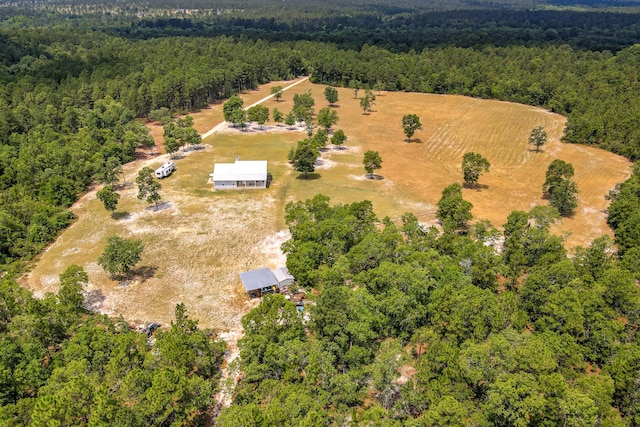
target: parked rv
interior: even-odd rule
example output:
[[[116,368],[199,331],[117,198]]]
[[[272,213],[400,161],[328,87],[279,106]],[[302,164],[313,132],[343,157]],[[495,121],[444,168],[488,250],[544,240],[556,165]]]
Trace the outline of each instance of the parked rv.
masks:
[[[175,166],[173,162],[166,162],[160,167],[155,171],[155,176],[160,179],[167,177],[175,170]]]

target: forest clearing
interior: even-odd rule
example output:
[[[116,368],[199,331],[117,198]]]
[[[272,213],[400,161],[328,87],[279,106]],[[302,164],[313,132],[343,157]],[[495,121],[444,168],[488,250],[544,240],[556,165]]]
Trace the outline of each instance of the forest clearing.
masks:
[[[364,114],[352,90],[339,88],[338,123],[333,129],[343,129],[348,138],[346,149],[338,150],[328,146],[315,173],[308,179],[300,179],[287,162],[287,151],[307,134],[268,122],[263,131],[256,127],[243,132],[230,127],[204,140],[205,149],[186,153],[175,160],[177,172],[162,181],[162,203],[157,211],[137,199],[133,177],[142,166],[157,167],[169,157],[165,154],[143,158],[124,166],[129,185],[121,191],[118,220],[113,220],[91,190],[71,208],[78,218],[38,259],[22,283],[40,295],[58,288],[58,274],[72,264],[82,265],[89,276],[89,304],[97,311],[124,318],[134,324],[149,321],[168,324],[173,317],[175,304],[183,302],[200,325],[221,331],[238,330],[241,318],[256,302],[248,301],[237,274],[255,268],[285,264],[278,246],[287,239],[283,216],[286,203],[324,193],[336,204],[370,199],[380,220],[387,215],[397,223],[404,212],[414,212],[423,224],[434,225],[436,206],[443,188],[454,182],[463,182],[460,166],[464,152],[479,152],[491,162],[491,169],[481,177],[477,188],[463,190],[464,198],[472,203],[474,220],[487,219],[500,228],[512,210],[527,210],[544,203],[541,189],[548,163],[559,158],[574,164],[580,202],[573,218],[564,218],[552,231],[567,236],[567,247],[584,246],[603,234],[612,234],[606,223],[607,192],[631,174],[631,164],[625,158],[593,147],[560,143],[565,118],[527,105],[447,95],[379,92],[371,113]],[[268,160],[273,182],[268,190],[215,192],[208,178],[215,162],[230,162],[236,157],[246,160]],[[146,246],[134,279],[122,283],[111,280],[96,262],[109,235],[141,238]],[[327,104],[323,96],[324,86],[304,82],[284,93],[282,100],[269,99],[264,105],[287,113],[293,107],[293,94],[312,91],[316,112]],[[222,121],[222,102],[192,115],[198,132],[204,132]],[[379,180],[366,180],[361,158],[366,150],[378,150],[383,162]],[[407,143],[401,127],[401,117],[409,112],[420,116],[424,128]],[[535,126],[543,126],[550,138],[540,153],[527,147],[527,136]],[[288,82],[274,82],[242,95],[246,106],[266,96],[272,86]],[[161,141],[162,127],[150,126],[158,145]]]

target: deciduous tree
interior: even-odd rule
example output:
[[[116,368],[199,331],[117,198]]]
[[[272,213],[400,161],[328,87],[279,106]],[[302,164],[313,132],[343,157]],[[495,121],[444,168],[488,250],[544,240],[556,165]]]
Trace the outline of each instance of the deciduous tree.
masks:
[[[338,115],[336,111],[328,107],[323,107],[325,108],[320,109],[317,116],[317,121],[319,125],[324,127],[328,133],[329,129],[338,122]]]
[[[100,183],[108,185],[112,185],[118,182],[118,174],[122,166],[121,162],[118,158],[114,156],[110,157],[105,160],[102,156],[98,156],[96,163],[96,177]]]
[[[82,267],[75,265],[70,265],[60,276],[60,288],[58,292],[58,302],[70,310],[78,310],[83,308],[84,298],[82,293],[84,284],[85,286],[88,282],[88,276]]]
[[[371,110],[372,106],[375,104],[376,96],[370,90],[366,90],[365,95],[361,98],[360,102],[360,106],[363,110],[363,114],[368,114]]]
[[[329,86],[328,85],[325,89],[324,93],[325,99],[329,102],[330,106],[332,106],[338,101],[339,97],[337,89],[333,87]]]
[[[279,102],[283,94],[283,90],[282,86],[278,85],[273,87],[270,90],[271,95]]]
[[[372,150],[368,150],[364,155],[363,161],[364,169],[368,173],[370,178],[373,178],[373,172],[376,170],[381,168],[382,160],[378,152]]]
[[[317,149],[313,147],[309,141],[300,141],[293,157],[293,169],[299,172],[302,172],[304,177],[315,171],[315,163],[320,154]]]
[[[269,109],[262,105],[256,105],[251,107],[247,111],[247,116],[249,121],[253,121],[257,122],[262,129],[264,124],[268,121],[269,117]]]
[[[347,136],[345,135],[344,131],[339,129],[339,130],[334,131],[331,139],[331,143],[336,146],[339,147],[343,145],[347,140]]]
[[[572,214],[577,206],[577,195],[578,191],[576,183],[570,179],[574,176],[574,169],[571,164],[558,159],[555,159],[549,166],[546,173],[546,179],[543,185],[543,194],[550,199],[550,205],[554,207],[564,216]]]
[[[105,185],[101,190],[96,193],[97,198],[102,202],[105,208],[108,212],[112,213],[116,210],[118,201],[120,196],[113,188],[113,186],[109,185]]]
[[[352,79],[349,83],[349,88],[351,88],[352,89],[354,94],[354,98],[357,99],[359,90],[362,88],[362,83],[361,81],[356,79]]]
[[[130,272],[133,267],[140,261],[144,245],[142,241],[137,239],[126,239],[116,236],[112,236],[107,239],[107,244],[105,249],[98,259],[98,264],[114,278],[121,275],[125,275]]]
[[[316,133],[312,138],[311,141],[312,145],[318,149],[323,149],[321,148],[327,147],[326,146],[328,139],[328,135],[326,130],[324,129],[319,129]]]
[[[149,205],[156,203],[155,204],[157,210],[157,204],[162,198],[159,192],[161,185],[154,177],[154,172],[150,167],[145,167],[140,170],[136,178],[136,182],[138,186],[138,193],[137,197],[140,201],[144,199]]]
[[[279,125],[284,122],[284,114],[276,108],[274,108],[271,113],[273,121]]]
[[[290,129],[295,125],[296,121],[296,117],[294,112],[292,111],[285,116],[284,122],[289,128]]]
[[[542,126],[538,126],[532,130],[530,135],[528,139],[528,143],[534,146],[538,152],[541,151],[541,147],[547,142],[547,134]]]
[[[464,153],[462,164],[463,177],[465,185],[472,187],[476,185],[482,173],[489,171],[490,164],[488,160],[479,153],[472,152]]]
[[[416,130],[421,130],[422,126],[419,117],[415,114],[405,114],[402,119],[402,125],[404,133],[407,137],[409,142],[411,141],[411,137],[415,134]]]
[[[441,221],[443,228],[446,232],[458,232],[463,233],[467,231],[468,225],[468,221],[472,219],[471,209],[473,204],[463,199],[462,194],[462,188],[460,184],[455,183],[450,185],[443,190],[441,199],[438,203],[438,209],[435,216]]]
[[[223,104],[223,113],[225,121],[232,123],[236,126],[243,124],[245,120],[245,112],[243,108],[243,100],[238,96],[234,94],[228,101]]]
[[[179,118],[168,123],[164,127],[164,144],[166,151],[172,155],[181,147],[187,145],[197,145],[201,143],[201,138],[194,126],[194,122],[192,116],[188,115],[183,118]]]
[[[305,121],[309,118],[313,116],[313,106],[316,104],[310,92],[307,92],[302,94],[294,94],[294,102],[293,111],[297,121]]]

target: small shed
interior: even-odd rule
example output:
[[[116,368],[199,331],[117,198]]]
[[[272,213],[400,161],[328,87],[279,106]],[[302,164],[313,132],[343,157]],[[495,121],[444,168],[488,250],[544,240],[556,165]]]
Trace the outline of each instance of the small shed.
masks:
[[[275,277],[278,282],[279,289],[283,290],[287,290],[294,281],[296,279],[291,275],[286,267],[281,267],[274,270],[273,269],[273,273]]]
[[[266,188],[268,179],[267,164],[267,160],[259,160],[243,161],[236,159],[234,163],[215,163],[213,174],[210,174],[215,190],[232,189]]]

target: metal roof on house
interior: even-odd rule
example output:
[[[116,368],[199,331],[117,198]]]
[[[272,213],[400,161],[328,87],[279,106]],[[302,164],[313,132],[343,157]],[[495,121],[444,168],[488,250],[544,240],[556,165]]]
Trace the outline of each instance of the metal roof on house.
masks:
[[[267,180],[267,161],[265,160],[243,161],[237,160],[233,163],[216,163],[214,166],[214,171],[211,175],[213,181],[252,181]]]
[[[289,273],[287,268],[285,267],[281,267],[274,270],[273,269],[273,274],[278,282],[279,283],[281,283],[287,280],[292,280],[296,279]]]
[[[251,291],[268,287],[275,285],[277,286],[279,282],[269,268],[263,268],[255,270],[242,273],[240,273],[240,277],[246,291]]]

